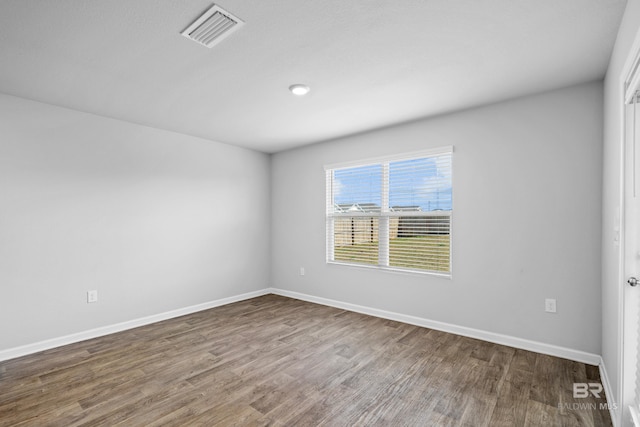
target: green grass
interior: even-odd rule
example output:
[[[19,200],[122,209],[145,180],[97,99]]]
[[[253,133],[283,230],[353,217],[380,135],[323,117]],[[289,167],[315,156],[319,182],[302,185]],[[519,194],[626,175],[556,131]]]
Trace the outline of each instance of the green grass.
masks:
[[[450,240],[449,235],[430,235],[422,236],[390,239],[389,258],[391,267],[407,268],[446,272],[450,271]],[[372,265],[378,265],[378,241],[359,244],[334,247],[334,259],[338,261],[351,262]]]

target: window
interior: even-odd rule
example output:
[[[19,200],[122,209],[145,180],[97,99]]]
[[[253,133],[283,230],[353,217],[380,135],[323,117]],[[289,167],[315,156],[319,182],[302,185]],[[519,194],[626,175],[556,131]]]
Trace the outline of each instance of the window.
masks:
[[[364,161],[353,164],[326,166],[326,196],[327,262],[374,267],[395,270],[405,270],[449,275],[451,270],[451,256],[452,172],[452,146],[440,149],[389,158]]]

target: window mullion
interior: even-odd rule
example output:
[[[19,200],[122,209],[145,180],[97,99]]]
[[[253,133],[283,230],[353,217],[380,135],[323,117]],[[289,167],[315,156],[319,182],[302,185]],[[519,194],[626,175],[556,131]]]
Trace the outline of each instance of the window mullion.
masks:
[[[381,215],[379,221],[379,258],[378,263],[382,266],[389,266],[389,214],[390,210],[389,205],[389,162],[382,163],[381,208]]]

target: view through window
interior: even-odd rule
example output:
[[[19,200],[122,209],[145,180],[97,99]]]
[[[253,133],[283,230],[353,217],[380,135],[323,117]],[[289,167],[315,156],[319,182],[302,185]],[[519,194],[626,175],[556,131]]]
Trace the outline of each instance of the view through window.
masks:
[[[452,160],[452,147],[385,159],[363,161],[359,164],[326,166],[327,182],[327,262],[371,266],[383,268],[447,274],[451,271]]]

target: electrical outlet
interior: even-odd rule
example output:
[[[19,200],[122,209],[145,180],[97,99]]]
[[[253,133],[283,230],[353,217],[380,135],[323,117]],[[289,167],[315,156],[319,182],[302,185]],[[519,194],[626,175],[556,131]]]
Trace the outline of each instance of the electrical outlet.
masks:
[[[545,300],[545,311],[551,313],[556,313],[556,299],[552,299],[548,298],[546,299]]]
[[[98,291],[96,290],[90,290],[88,291],[87,292],[87,303],[94,303],[98,301]]]
[[[304,267],[300,267],[300,276],[304,276],[305,274],[305,269]]]

